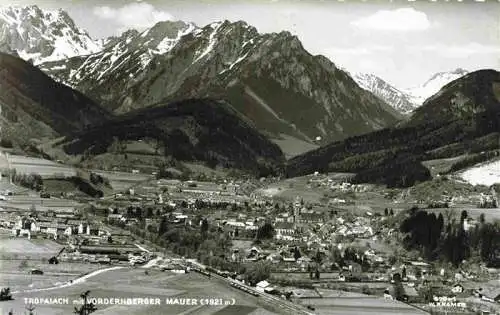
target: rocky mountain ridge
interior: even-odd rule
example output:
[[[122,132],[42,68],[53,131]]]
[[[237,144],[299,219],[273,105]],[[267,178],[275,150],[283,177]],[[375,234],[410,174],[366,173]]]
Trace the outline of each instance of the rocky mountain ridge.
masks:
[[[253,27],[242,21],[234,22],[226,21],[213,23],[201,28],[189,23],[168,21],[159,23],[143,32],[129,31],[108,41],[102,51],[88,56],[75,57],[62,61],[40,64],[41,69],[53,77],[81,91],[116,113],[123,113],[164,101],[168,102],[191,98],[204,98],[225,99],[256,125],[258,129],[275,138],[285,135],[313,143],[318,136],[325,142],[375,130],[396,123],[401,117],[395,110],[370,93],[358,87],[351,77],[323,56],[313,56],[306,51],[298,38],[287,32],[261,34]]]
[[[24,7],[6,7],[0,8],[0,51],[18,56],[35,64],[64,59],[75,56],[87,55],[92,53],[96,53],[102,49],[102,41],[92,39],[87,32],[76,26],[74,22],[64,10],[42,10],[36,5]]]

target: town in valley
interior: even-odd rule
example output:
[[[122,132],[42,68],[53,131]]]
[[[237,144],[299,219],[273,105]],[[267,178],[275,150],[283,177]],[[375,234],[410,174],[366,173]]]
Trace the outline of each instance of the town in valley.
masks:
[[[233,1],[98,1],[103,2],[34,0],[19,6],[0,0],[0,315],[62,315],[167,314],[248,315],[295,314],[337,315],[394,314],[500,314],[500,76],[498,60],[498,3],[414,1],[406,4],[389,1]]]

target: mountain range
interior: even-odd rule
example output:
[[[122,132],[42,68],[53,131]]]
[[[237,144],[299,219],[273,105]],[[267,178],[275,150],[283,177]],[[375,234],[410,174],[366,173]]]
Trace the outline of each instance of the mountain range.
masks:
[[[419,106],[423,104],[428,98],[435,94],[443,87],[447,84],[466,75],[470,72],[461,68],[456,69],[451,71],[443,72],[439,72],[435,74],[430,78],[422,85],[407,89],[403,91],[409,95],[413,103]]]
[[[104,40],[94,40],[83,30],[77,27],[71,18],[62,10],[52,11],[42,10],[35,5],[23,8],[9,7],[0,10],[0,29],[2,33],[0,51],[16,54],[26,60],[30,60],[51,76],[85,93],[111,110],[121,114],[135,108],[145,107],[165,99],[176,100],[185,96],[186,90],[194,97],[236,98],[231,91],[238,90],[264,111],[263,116],[275,116],[264,126],[261,118],[253,117],[256,123],[275,138],[291,137],[312,143],[318,137],[324,139],[323,143],[366,132],[392,123],[385,113],[355,130],[344,130],[348,124],[333,122],[335,114],[327,103],[345,100],[346,96],[330,95],[332,91],[318,91],[319,97],[311,97],[311,88],[302,86],[298,92],[317,105],[316,113],[324,118],[314,122],[316,128],[312,129],[302,125],[310,122],[303,123],[280,112],[254,91],[242,78],[249,79],[240,69],[250,62],[244,60],[253,58],[252,53],[260,47],[259,42],[275,43],[283,36],[286,43],[293,36],[286,32],[275,34],[258,34],[255,29],[243,22],[231,23],[227,21],[200,28],[191,23],[178,22],[162,22],[143,32],[130,30],[118,36],[108,38]],[[375,75],[359,73],[352,75],[357,84],[364,89],[371,92],[400,113],[407,115],[445,84],[465,74],[466,70],[458,69],[448,73],[443,72],[435,75],[423,85],[412,89],[399,90]],[[162,92],[149,91],[135,98],[116,91],[108,84],[117,78],[132,90],[156,89],[159,84],[168,83]],[[176,71],[169,67],[168,72],[162,67],[156,71],[152,71],[166,54],[169,62],[178,64],[180,59],[188,66]],[[209,79],[192,85],[189,73],[208,72]],[[186,61],[179,54],[184,50],[197,49],[197,55]],[[236,45],[228,45],[219,35],[224,32],[232,34],[232,40],[236,40]],[[291,79],[284,77],[270,79],[289,88]],[[299,78],[295,85],[314,81],[309,77]],[[292,41],[296,41],[301,51],[298,56],[307,54],[296,37]],[[215,71],[203,70],[203,63],[216,67]],[[233,104],[243,103],[247,106],[248,100],[231,100]],[[187,35],[196,38],[190,42],[183,39]],[[329,134],[329,127],[333,124],[336,129]],[[343,71],[332,64],[328,68]],[[257,115],[243,110],[244,115]],[[220,84],[221,80],[229,84],[225,86]],[[268,67],[276,65],[268,61]],[[380,112],[380,107],[373,110]],[[366,114],[366,110],[358,115]],[[261,59],[266,56],[257,56]]]
[[[0,107],[3,138],[9,138],[19,143],[26,144],[32,139],[51,139],[62,136],[67,136],[85,130],[88,126],[106,121],[111,118],[112,114],[81,93],[55,81],[38,69],[20,58],[0,52]]]
[[[99,51],[103,48],[101,41],[92,39],[85,31],[76,26],[74,22],[65,11],[61,10],[52,11],[50,10],[42,10],[38,7],[34,5],[25,7],[10,7],[0,8],[0,52],[4,52],[16,55],[35,64],[39,64],[43,62],[58,60],[70,57],[91,54]]]
[[[260,176],[276,174],[285,160],[281,149],[256,130],[252,123],[243,117],[228,104],[222,101],[206,99],[193,99],[170,103],[157,104],[156,106],[128,113],[94,126],[82,133],[67,138],[58,144],[69,155],[87,155],[86,163],[92,163],[91,159],[97,159],[102,166],[102,155],[109,155],[114,162],[108,167],[120,167],[127,161],[120,161],[122,156],[129,160],[138,157],[138,162],[142,164],[150,157],[167,156],[179,161],[196,162],[205,162],[207,166],[228,168],[244,170]],[[127,147],[135,146],[135,151],[129,149],[127,154]]]
[[[452,169],[460,169],[490,158],[499,156],[500,140],[500,72],[493,70],[479,70],[468,74],[447,84],[437,93],[424,102],[407,121],[402,121],[398,126],[332,143],[288,160],[285,173],[292,177],[311,173],[316,171],[325,172],[348,172],[357,173],[354,181],[365,182],[376,182],[394,186],[408,187],[419,181],[430,180],[430,171],[421,163],[428,160],[442,159],[454,157],[460,157]]]
[[[201,28],[189,23],[168,21],[159,23],[143,32],[129,31],[118,37],[108,40],[102,51],[88,56],[82,56],[39,65],[44,72],[84,93],[115,113],[120,114],[136,109],[145,108],[163,101],[171,102],[189,98],[203,98],[224,99],[238,111],[253,122],[259,130],[274,139],[287,137],[311,143],[318,137],[322,139],[319,144],[380,129],[394,124],[401,118],[400,114],[374,95],[362,89],[344,72],[323,56],[313,56],[306,51],[297,37],[288,32],[261,34],[253,27],[241,21],[232,23],[228,21],[213,23]]]
[[[306,51],[297,37],[287,32],[262,34],[245,22],[216,22],[203,27],[179,21],[161,22],[143,31],[131,30],[105,40],[94,40],[76,26],[63,10],[47,12],[33,7],[0,10],[1,49],[6,53],[0,53],[0,108],[3,138],[8,138],[21,146],[34,143],[56,155],[90,167],[125,165],[157,168],[172,159],[189,162],[202,162],[208,166],[241,169],[257,175],[282,174],[297,176],[319,171],[356,172],[356,180],[406,186],[429,177],[429,171],[420,163],[427,159],[498,150],[500,78],[497,71],[485,70],[468,73],[461,69],[448,73],[439,73],[413,92],[399,90],[373,75],[350,75],[323,56],[314,56]],[[287,142],[308,144],[291,150]],[[434,93],[419,107],[425,93]]]
[[[167,161],[167,157],[182,161],[202,162],[213,167],[217,166],[244,170],[253,174],[267,174],[275,172],[284,163],[284,156],[279,147],[259,132],[251,122],[223,101],[206,99],[186,100],[174,103],[166,103],[116,116],[82,94],[63,84],[56,82],[33,65],[17,57],[0,52],[0,104],[2,139],[7,139],[19,147],[42,147],[58,154],[56,159],[69,160],[73,157],[78,157],[80,162],[89,165],[96,161],[102,166],[102,158],[109,158],[111,167],[129,165],[136,167],[141,163],[148,168],[158,167]],[[127,146],[134,146],[132,150],[127,150]]]
[[[83,30],[79,28],[63,10],[51,11],[42,10],[35,6],[20,8],[12,7],[2,9],[0,17],[2,51],[16,55],[31,62],[57,81],[72,87],[113,113],[120,114],[162,103],[178,102],[185,99],[204,98],[224,100],[252,122],[262,132],[281,145],[289,157],[319,145],[394,125],[402,117],[399,113],[374,95],[358,86],[347,73],[339,69],[326,57],[310,55],[303,47],[299,39],[288,32],[261,34],[253,27],[244,22],[216,22],[203,27],[179,21],[161,22],[144,31],[131,30],[104,40],[94,40]]]
[[[468,71],[460,68],[458,68],[452,71],[436,73],[422,85],[406,89],[399,89],[390,84],[374,74],[360,73],[356,73],[351,77],[363,88],[371,92],[375,95],[383,100],[397,110],[403,114],[409,114],[422,105],[424,101],[439,91],[445,85],[469,73]]]
[[[410,94],[404,92],[396,88],[377,76],[372,74],[361,73],[357,73],[353,75],[353,79],[357,82],[359,86],[372,93],[390,105],[396,110],[404,114],[408,114],[412,112],[418,105],[414,102]]]

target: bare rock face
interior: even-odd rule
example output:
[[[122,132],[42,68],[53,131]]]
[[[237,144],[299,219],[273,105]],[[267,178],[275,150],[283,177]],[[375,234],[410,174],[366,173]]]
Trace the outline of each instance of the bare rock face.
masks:
[[[358,84],[363,88],[371,92],[375,95],[383,100],[390,105],[396,110],[403,114],[410,114],[413,110],[419,106],[417,103],[414,103],[411,95],[396,88],[388,83],[382,79],[372,74],[358,73],[353,76],[353,77]]]
[[[29,6],[27,7],[12,7],[0,8],[0,51],[18,56],[35,64],[49,61],[53,61],[75,56],[86,55],[100,51],[103,48],[100,42],[91,38],[85,31],[77,27],[72,19],[62,10],[52,11],[42,10],[36,6]]]
[[[459,68],[452,71],[436,73],[428,80],[423,84],[409,89],[398,89],[377,76],[372,74],[360,73],[355,74],[353,77],[358,84],[363,88],[369,91],[386,102],[399,112],[405,115],[411,114],[419,107],[430,97],[437,93],[443,87],[447,84],[469,73],[469,71]]]
[[[160,102],[202,97],[225,99],[252,122],[260,130],[273,137],[288,135],[310,142],[319,136],[326,142],[376,130],[395,123],[400,117],[399,113],[371,93],[362,89],[344,72],[323,56],[313,56],[304,49],[299,39],[288,32],[261,34],[253,27],[241,21],[232,23],[228,21],[213,23],[201,28],[189,23],[168,21],[159,23],[144,32],[130,31],[105,41],[103,51],[87,56],[71,58],[67,60],[41,64],[41,69],[55,78],[85,93],[116,113],[125,113],[132,110],[152,106]]]

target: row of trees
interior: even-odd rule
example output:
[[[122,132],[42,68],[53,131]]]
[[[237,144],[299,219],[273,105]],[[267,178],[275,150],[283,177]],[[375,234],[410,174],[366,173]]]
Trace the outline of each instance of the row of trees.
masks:
[[[17,173],[15,169],[10,171],[10,175],[14,184],[37,191],[42,191],[44,188],[44,183],[42,177],[38,173],[23,174]],[[103,196],[103,192],[100,190],[93,187],[87,182],[80,177],[74,176],[67,179],[70,181],[81,191],[91,196],[99,198]],[[91,183],[95,185],[100,184],[109,185],[109,181],[106,179],[96,174],[90,173],[90,179]]]
[[[491,151],[483,152],[479,153],[469,156],[463,158],[456,162],[452,164],[448,171],[445,173],[450,174],[463,169],[474,165],[483,162],[487,161],[499,156],[500,151],[498,150],[493,150]],[[498,142],[497,145],[498,147]]]
[[[500,222],[485,222],[484,213],[479,217],[479,223],[472,228],[468,228],[466,222],[469,214],[464,210],[462,212],[459,220],[453,219],[451,212],[446,221],[441,213],[438,215],[414,208],[410,210],[410,215],[400,224],[400,231],[405,233],[404,242],[404,246],[408,249],[416,249],[420,251],[430,260],[434,260],[438,259],[450,262],[457,267],[464,259],[468,259],[472,257],[478,257],[488,265],[498,265],[500,254]]]
[[[28,174],[18,174],[14,169],[12,172],[12,181],[17,185],[21,186],[38,191],[41,191],[43,188],[43,181],[42,177],[38,174],[34,173]]]
[[[245,265],[238,262],[232,262],[229,258],[228,254],[230,251],[232,244],[230,237],[225,233],[221,227],[211,226],[206,218],[200,217],[194,220],[192,225],[177,224],[170,221],[166,215],[161,220],[156,230],[142,227],[131,228],[131,232],[149,240],[158,245],[179,255],[190,258],[195,258],[205,265],[218,269],[245,275],[245,279],[251,284],[255,284],[261,281],[269,278],[271,271],[271,265],[266,261],[260,261],[256,263]],[[273,227],[269,222],[259,228],[256,238],[264,240],[265,239],[272,238],[275,232]],[[297,248],[295,255],[301,255]]]
[[[435,213],[431,213],[413,208],[411,210],[410,217],[402,221],[400,228],[401,232],[406,233],[406,237],[404,239],[404,245],[408,248],[421,250],[428,259],[433,259],[439,244],[444,225],[444,219],[442,214],[436,215]]]
[[[495,114],[479,113],[465,119],[446,120],[441,121],[438,119],[415,121],[402,127],[389,128],[339,141],[322,148],[321,152],[316,152],[295,157],[287,162],[286,175],[290,177],[315,172],[356,170],[356,181],[381,182],[393,186],[411,186],[412,182],[430,179],[430,173],[420,162],[438,158],[434,152],[438,149],[440,158],[457,156],[461,154],[470,153],[472,147],[477,152],[498,149],[498,122]],[[442,150],[452,146],[453,150]],[[455,146],[460,141],[463,145]],[[497,135],[489,137],[493,132]]]
[[[94,185],[105,185],[109,187],[110,185],[109,180],[106,178],[100,175],[93,172],[90,172],[89,178],[91,183]]]
[[[210,226],[207,220],[203,218],[196,220],[192,226],[188,225],[181,225],[169,222],[168,218],[164,216],[161,220],[153,240],[157,244],[172,251],[177,254],[188,257],[197,258],[204,262],[208,262],[208,265],[222,265],[227,251],[231,246],[231,242],[228,236],[217,227]]]

